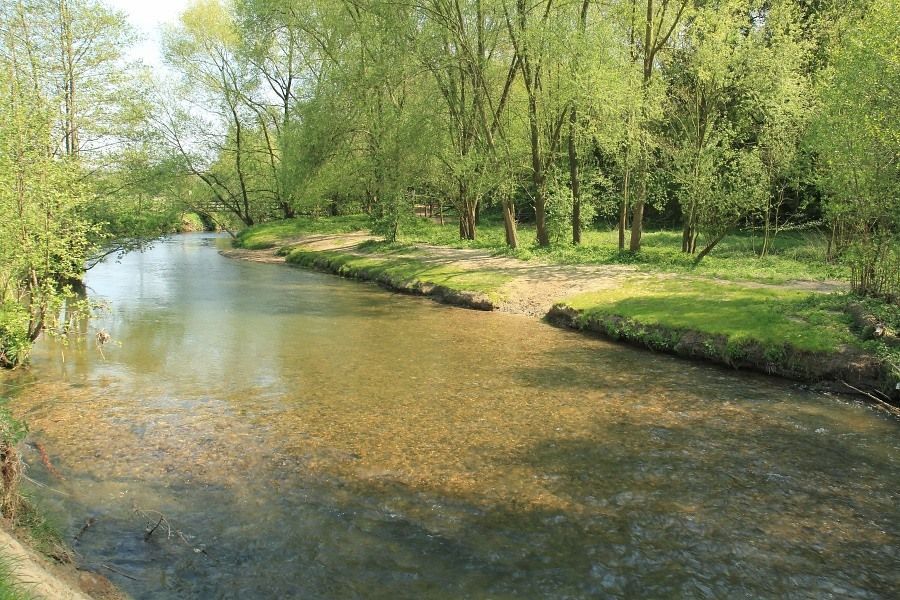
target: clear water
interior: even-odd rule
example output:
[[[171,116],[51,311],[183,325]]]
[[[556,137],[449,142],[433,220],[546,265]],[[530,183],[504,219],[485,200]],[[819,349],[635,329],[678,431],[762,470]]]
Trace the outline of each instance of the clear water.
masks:
[[[42,342],[30,373],[20,376],[14,410],[27,419],[62,478],[47,471],[34,448],[27,453],[31,477],[54,488],[34,490],[71,541],[89,517],[95,519],[75,545],[83,563],[107,575],[136,598],[476,598],[711,597],[890,598],[900,589],[900,439],[897,421],[861,404],[804,391],[785,381],[729,371],[605,343],[521,317],[456,309],[307,271],[224,259],[215,250],[224,240],[201,234],[180,236],[91,271],[86,279],[92,299],[108,301],[110,310],[84,330],[85,340],[65,347]],[[92,335],[105,328],[115,341],[98,350]],[[144,528],[160,514],[167,520],[146,540]]]

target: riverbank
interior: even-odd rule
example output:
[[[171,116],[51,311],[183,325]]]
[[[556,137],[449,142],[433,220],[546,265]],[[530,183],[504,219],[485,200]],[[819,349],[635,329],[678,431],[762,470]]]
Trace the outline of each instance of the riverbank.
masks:
[[[123,600],[127,597],[110,583],[106,578],[90,572],[77,570],[73,564],[52,563],[20,541],[14,531],[8,531],[5,525],[0,527],[0,564],[4,566],[3,584],[0,588],[0,598],[15,600]]]
[[[418,244],[386,244],[363,232],[341,233],[348,222],[331,222],[329,232],[297,235],[296,227],[276,224],[253,229],[239,238],[238,244],[252,247],[225,251],[231,257],[292,264],[380,284],[392,290],[432,297],[437,301],[484,310],[497,310],[547,319],[553,323],[654,350],[742,369],[784,376],[808,384],[851,392],[855,388],[880,399],[898,399],[898,370],[894,365],[895,355],[893,314],[871,316],[876,322],[887,321],[885,337],[878,341],[850,314],[861,305],[833,281],[793,281],[776,284],[763,281],[731,281],[676,272],[641,269],[634,265],[562,264],[536,259],[526,261],[474,248],[455,248]]]
[[[91,600],[120,600],[128,598],[102,575],[79,569],[76,562],[77,552],[68,546],[59,532],[48,520],[42,510],[33,500],[32,494],[37,487],[29,491],[22,490],[27,480],[31,485],[47,487],[27,476],[32,461],[24,458],[23,451],[33,445],[47,468],[53,470],[50,460],[40,443],[28,440],[28,428],[23,420],[15,416],[8,406],[9,400],[0,395],[0,512],[0,600]],[[4,372],[0,372],[0,393],[8,387]]]

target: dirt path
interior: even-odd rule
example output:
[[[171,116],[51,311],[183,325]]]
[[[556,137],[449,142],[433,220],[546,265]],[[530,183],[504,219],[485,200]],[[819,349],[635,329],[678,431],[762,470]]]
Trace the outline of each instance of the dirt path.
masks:
[[[672,273],[651,273],[626,265],[559,265],[536,259],[527,261],[514,258],[491,255],[487,250],[451,248],[440,246],[418,245],[406,251],[392,254],[398,258],[407,257],[433,265],[446,265],[469,271],[489,271],[509,276],[511,280],[499,290],[504,299],[498,308],[503,311],[543,318],[556,302],[581,293],[615,288],[628,278],[641,278],[656,279],[673,277]],[[367,234],[356,233],[352,234],[317,234],[292,239],[283,244],[310,250],[339,250],[352,254],[359,243],[376,238]],[[826,292],[842,289],[842,284],[835,282],[798,281],[782,285],[776,285],[753,282],[737,282],[752,287],[766,287]],[[221,252],[224,256],[257,262],[272,263],[284,263],[284,258],[276,255],[274,249],[258,250],[228,249]],[[724,283],[736,283],[722,280],[703,279]]]

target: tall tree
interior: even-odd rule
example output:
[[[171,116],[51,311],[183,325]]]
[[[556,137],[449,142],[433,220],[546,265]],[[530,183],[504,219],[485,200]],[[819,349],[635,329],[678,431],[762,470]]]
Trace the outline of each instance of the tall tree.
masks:
[[[443,157],[444,164],[454,180],[454,203],[460,215],[460,238],[476,239],[476,217],[485,189],[496,188],[490,175],[504,160],[508,153],[502,116],[507,108],[520,58],[514,54],[507,61],[499,62],[494,57],[504,56],[502,14],[499,4],[490,0],[430,0],[419,5],[419,14],[424,24],[422,35],[416,42],[420,59],[432,75],[444,104],[451,155]],[[501,193],[501,201],[507,244],[513,248],[518,245],[513,199],[511,194]]]
[[[691,4],[690,0],[632,0],[630,4],[630,32],[629,36],[632,59],[640,64],[642,80],[639,104],[640,112],[638,116],[641,133],[638,139],[635,193],[632,209],[631,234],[629,246],[630,252],[637,252],[641,245],[644,212],[647,199],[651,149],[647,132],[654,114],[651,103],[651,87],[660,68],[660,57],[686,16]]]

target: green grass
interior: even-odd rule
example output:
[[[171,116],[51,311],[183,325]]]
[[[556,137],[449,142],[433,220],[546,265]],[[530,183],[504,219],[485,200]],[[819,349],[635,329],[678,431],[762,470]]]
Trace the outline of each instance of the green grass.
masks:
[[[785,232],[776,237],[773,252],[764,258],[758,256],[762,238],[747,232],[739,232],[727,237],[700,263],[695,263],[695,257],[681,252],[681,232],[669,230],[646,231],[642,239],[642,250],[636,254],[618,251],[618,233],[614,230],[585,230],[581,245],[575,246],[565,240],[557,241],[547,248],[540,248],[534,241],[536,237],[534,226],[519,226],[520,249],[511,250],[506,247],[503,226],[499,223],[487,223],[478,229],[478,239],[471,241],[459,241],[456,227],[449,225],[441,226],[425,220],[419,220],[401,233],[400,241],[456,247],[480,248],[526,260],[537,258],[560,264],[629,264],[647,271],[692,273],[699,276],[735,280],[748,280],[771,283],[782,283],[793,280],[822,280],[847,278],[848,272],[844,266],[826,263],[827,238],[819,231]]]
[[[388,245],[377,243],[367,243],[358,247],[363,256],[337,251],[311,251],[296,249],[287,254],[287,263],[311,266],[317,261],[326,261],[332,269],[344,275],[353,276],[365,275],[367,279],[387,278],[396,283],[413,283],[418,282],[438,285],[452,290],[481,293],[496,301],[501,299],[500,288],[510,280],[510,276],[490,271],[466,270],[444,264],[433,263],[417,258],[415,250],[399,245]]]
[[[16,581],[13,575],[15,569],[14,564],[11,560],[4,556],[0,556],[0,600],[29,600],[33,597],[23,589],[21,584]]]
[[[288,220],[276,221],[254,226],[241,231],[238,235],[236,245],[241,248],[250,249],[263,249],[272,248],[283,245],[293,238],[312,233],[348,233],[368,230],[370,219],[364,215],[352,215],[350,216],[324,217],[315,219],[308,217],[299,217]]]
[[[398,241],[407,244],[427,244],[459,248],[477,248],[526,260],[537,258],[559,264],[627,264],[649,272],[676,272],[735,281],[744,280],[772,283],[782,283],[794,280],[816,280],[846,279],[849,275],[845,266],[826,262],[827,237],[817,230],[783,232],[776,238],[772,253],[762,258],[758,256],[762,240],[758,233],[738,232],[725,238],[713,252],[698,264],[693,257],[681,252],[681,232],[671,230],[647,231],[643,237],[641,251],[635,254],[618,251],[616,230],[585,230],[582,245],[574,246],[566,240],[557,240],[547,248],[536,246],[534,226],[524,225],[519,226],[520,249],[507,249],[502,223],[486,218],[478,229],[477,240],[459,240],[457,223],[450,217],[443,226],[426,219],[417,219],[403,228]],[[368,216],[304,218],[275,222],[253,227],[240,233],[238,246],[250,249],[271,248],[286,244],[290,239],[311,233],[337,233],[369,229]]]
[[[861,346],[861,342],[851,330],[849,317],[831,303],[826,295],[791,290],[743,286],[730,283],[718,283],[699,280],[658,280],[632,279],[614,290],[586,293],[567,300],[565,304],[584,312],[584,319],[599,316],[621,316],[643,325],[657,325],[667,328],[725,336],[731,346],[756,342],[768,348],[780,348],[788,345],[799,350],[814,352],[833,352],[843,344]]]
[[[23,502],[15,523],[19,530],[24,532],[31,547],[44,555],[61,561],[70,560],[71,556],[59,526],[49,518],[46,512],[42,510],[30,495],[23,495]]]

